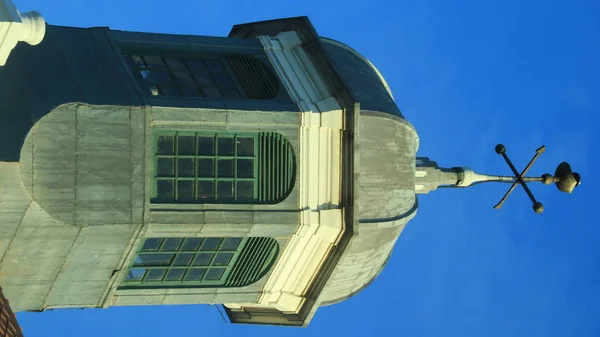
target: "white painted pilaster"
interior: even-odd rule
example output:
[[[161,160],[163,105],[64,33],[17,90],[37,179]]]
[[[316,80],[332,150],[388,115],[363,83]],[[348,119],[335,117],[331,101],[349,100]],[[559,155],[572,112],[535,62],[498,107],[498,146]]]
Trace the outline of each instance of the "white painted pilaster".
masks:
[[[258,303],[236,304],[224,304],[230,308],[257,307],[267,307],[290,313],[298,312],[306,299],[305,295],[331,250],[336,245],[344,230],[343,209],[340,205],[341,193],[341,138],[344,124],[342,108],[329,90],[320,74],[303,48],[301,39],[296,32],[283,32],[274,37],[263,36],[259,37],[273,66],[290,96],[298,105],[301,111],[301,123],[299,133],[299,196],[300,222],[296,232],[290,239],[273,270],[263,290],[263,294]]]

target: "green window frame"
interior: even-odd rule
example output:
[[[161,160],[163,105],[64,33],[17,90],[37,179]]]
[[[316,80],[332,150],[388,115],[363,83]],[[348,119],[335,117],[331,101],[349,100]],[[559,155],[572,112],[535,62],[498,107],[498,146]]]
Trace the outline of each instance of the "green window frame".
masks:
[[[127,64],[148,95],[155,96],[180,97],[203,97],[215,99],[229,99],[233,100],[248,99],[270,100],[275,98],[279,91],[279,81],[272,71],[254,57],[241,54],[191,53],[182,54],[165,51],[141,51],[125,51],[123,55]]]
[[[276,133],[158,131],[153,134],[154,147],[152,201],[154,203],[275,203],[285,198],[293,187],[295,176],[295,158],[291,144],[282,136]]]
[[[248,285],[257,281],[271,268],[278,254],[278,244],[275,239],[263,237],[182,237],[178,238],[147,238],[140,247],[122,283],[122,287],[150,287],[159,288],[182,287],[238,287]]]

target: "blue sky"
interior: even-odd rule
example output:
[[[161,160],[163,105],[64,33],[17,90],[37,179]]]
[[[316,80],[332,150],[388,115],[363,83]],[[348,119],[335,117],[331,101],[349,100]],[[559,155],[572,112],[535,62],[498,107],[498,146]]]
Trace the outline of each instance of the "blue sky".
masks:
[[[503,174],[511,173],[501,158],[493,152],[494,145],[502,141],[519,170],[526,165],[536,148],[544,144],[548,148],[530,172],[533,176],[553,171],[558,163],[566,159],[583,177],[583,183],[573,195],[560,194],[554,187],[532,186],[534,194],[547,208],[543,215],[534,214],[525,193],[518,188],[500,211],[491,209],[509,186],[482,185],[466,190],[442,190],[421,197],[418,216],[406,227],[385,270],[369,288],[347,302],[319,309],[308,329],[224,325],[216,309],[205,305],[72,310],[17,314],[26,336],[203,336],[211,332],[257,336],[303,335],[322,336],[338,333],[350,336],[400,335],[409,337],[442,336],[579,336],[600,336],[600,228],[597,224],[594,190],[600,188],[591,171],[600,164],[594,148],[600,148],[598,132],[600,79],[600,2],[592,0],[551,1],[447,1],[315,1],[255,0],[251,1],[117,0],[13,0],[21,11],[39,10],[50,24],[86,27],[105,26],[123,30],[225,36],[234,24],[291,16],[308,15],[320,34],[349,44],[370,59],[385,76],[405,117],[416,127],[421,139],[420,154],[447,166],[468,166],[480,171]]]

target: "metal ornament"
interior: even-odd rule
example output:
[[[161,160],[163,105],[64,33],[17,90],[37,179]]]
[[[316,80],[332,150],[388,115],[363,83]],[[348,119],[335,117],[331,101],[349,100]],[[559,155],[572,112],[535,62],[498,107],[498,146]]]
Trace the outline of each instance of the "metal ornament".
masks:
[[[524,176],[528,171],[540,155],[545,152],[545,146],[538,148],[534,156],[529,163],[521,173],[518,172],[506,154],[506,147],[502,144],[498,144],[495,148],[496,153],[500,154],[505,160],[508,165],[511,169],[514,175],[514,180],[512,185],[500,201],[500,202],[493,207],[497,209],[501,208],[503,204],[515,188],[517,184],[521,185],[533,203],[533,210],[537,213],[541,213],[545,210],[542,203],[536,200],[533,194],[527,185],[527,182],[532,182],[537,181],[542,183],[548,185],[554,182],[560,191],[571,194],[575,187],[581,185],[581,178],[579,174],[572,171],[570,166],[566,161],[559,164],[553,176],[549,174],[545,174],[540,177],[526,178]]]

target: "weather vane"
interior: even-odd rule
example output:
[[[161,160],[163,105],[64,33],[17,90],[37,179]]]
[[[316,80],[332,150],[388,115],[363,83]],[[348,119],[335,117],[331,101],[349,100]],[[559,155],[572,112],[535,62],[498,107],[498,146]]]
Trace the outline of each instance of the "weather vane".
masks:
[[[570,165],[566,162],[560,163],[555,171],[554,176],[550,174],[544,174],[540,177],[525,178],[525,175],[540,155],[545,152],[545,145],[538,148],[534,156],[520,174],[506,154],[506,147],[502,144],[498,144],[495,148],[496,153],[500,154],[504,158],[514,175],[513,181],[512,185],[502,198],[499,203],[494,206],[495,210],[501,208],[504,202],[516,187],[517,183],[521,185],[533,203],[533,210],[537,213],[542,213],[544,209],[543,204],[536,199],[527,185],[527,182],[541,182],[546,185],[555,183],[558,189],[563,192],[570,193],[581,183],[581,178],[579,174],[572,171]]]
[[[509,158],[506,153],[506,147],[499,143],[495,148],[496,153],[500,154],[504,159],[512,171],[512,176],[489,175],[476,173],[468,167],[458,167],[446,168],[438,166],[436,162],[432,161],[426,157],[416,157],[415,188],[416,193],[423,194],[428,193],[440,187],[457,188],[465,188],[483,183],[494,182],[511,183],[512,185],[498,203],[493,208],[500,209],[508,197],[513,192],[517,185],[521,185],[533,203],[533,208],[536,213],[542,213],[544,209],[543,204],[536,199],[527,184],[531,182],[540,182],[546,185],[554,183],[559,190],[563,192],[570,193],[581,183],[581,178],[579,174],[572,171],[570,166],[566,161],[559,164],[553,175],[547,173],[539,177],[525,177],[526,174],[541,154],[545,152],[545,146],[542,146],[536,150],[535,154],[523,171],[519,173]]]

